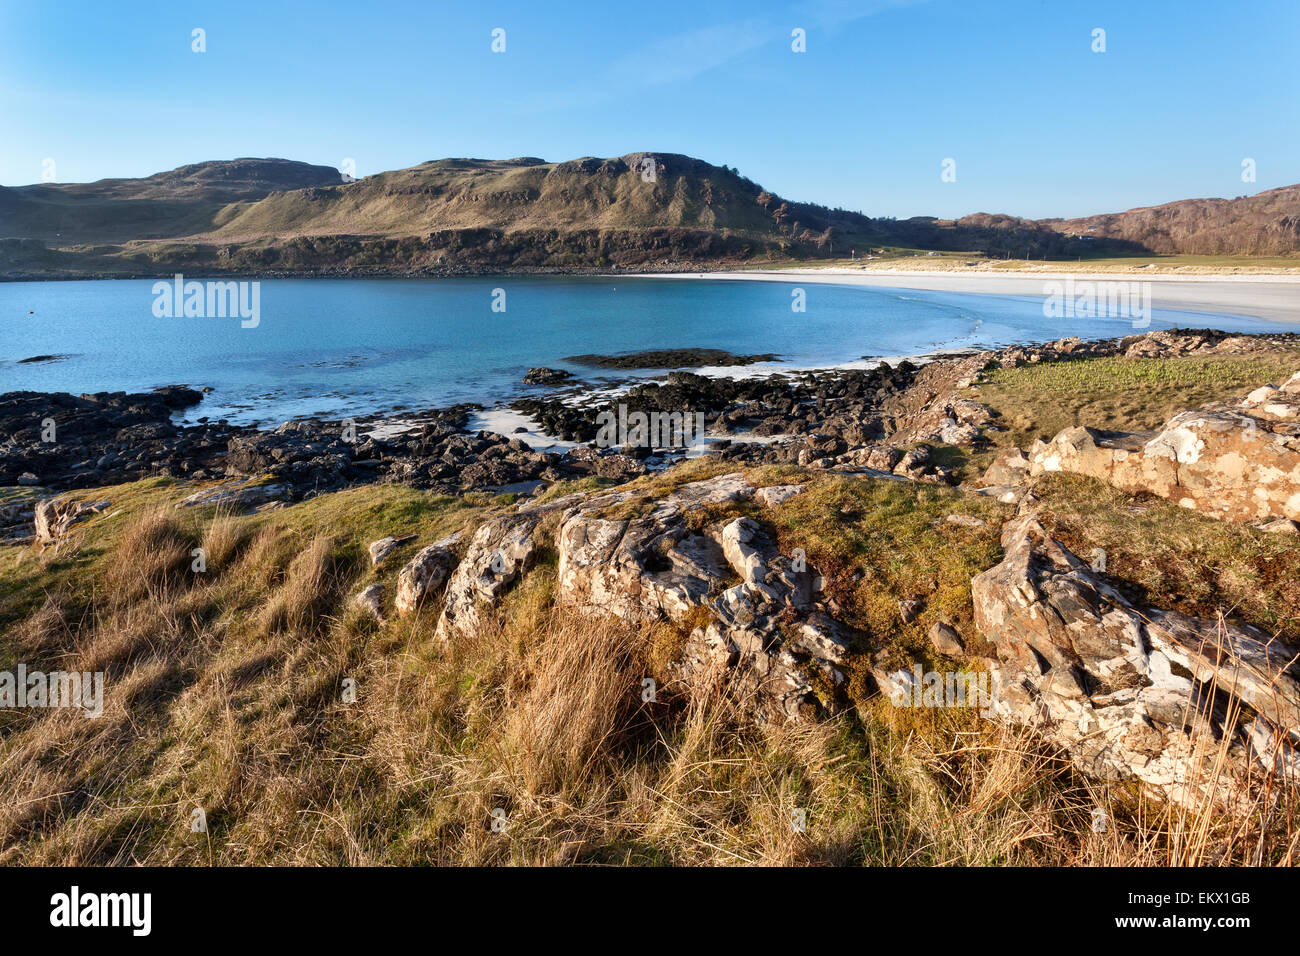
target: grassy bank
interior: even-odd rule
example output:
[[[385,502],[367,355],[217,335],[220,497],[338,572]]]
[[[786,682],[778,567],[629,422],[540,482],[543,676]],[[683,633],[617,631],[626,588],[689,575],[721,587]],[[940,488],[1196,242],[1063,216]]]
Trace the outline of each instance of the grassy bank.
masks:
[[[1264,382],[1282,383],[1300,368],[1300,349],[1281,349],[1244,355],[1184,356],[1154,359],[1100,358],[1030,364],[987,372],[968,394],[993,410],[1006,431],[991,434],[998,444],[1025,447],[1037,439],[1049,440],[1064,428],[1081,425],[1110,430],[1129,431],[1156,429],[1176,413],[1212,402],[1238,399]]]
[[[397,568],[418,547],[510,505],[507,499],[441,497],[392,485],[357,488],[254,516],[174,508],[189,487],[158,479],[93,492],[114,506],[76,528],[58,551],[0,547],[2,665],[105,671],[105,715],[92,720],[70,711],[0,713],[0,862],[118,864],[412,863],[875,864],[1150,864],[1174,862],[1290,862],[1295,849],[1294,806],[1236,825],[1144,804],[1122,790],[1088,783],[1032,736],[978,718],[973,711],[896,709],[866,687],[866,655],[904,655],[950,669],[924,639],[931,622],[949,620],[979,649],[970,621],[969,577],[999,559],[998,529],[1007,507],[943,487],[822,475],[784,467],[754,472],[756,480],[806,481],[809,491],[774,511],[749,507],[789,548],[804,547],[846,620],[862,630],[838,712],[816,725],[757,728],[722,697],[690,698],[677,692],[665,652],[685,637],[666,624],[644,627],[574,616],[554,604],[554,549],[491,614],[474,638],[443,648],[432,640],[439,605],[380,624],[350,605],[351,594],[378,580],[391,596]],[[1049,516],[1072,542],[1113,548],[1115,573],[1156,600],[1186,593],[1200,610],[1229,602],[1250,619],[1295,631],[1275,610],[1293,606],[1300,544],[1274,538],[1269,576],[1228,560],[1257,534],[1147,503],[1141,548],[1121,540],[1131,500],[1117,494],[1084,496],[1055,485],[1043,491]],[[646,504],[677,484],[723,470],[715,463],[695,462],[633,484]],[[388,533],[419,533],[380,569],[371,569],[364,545]],[[1102,834],[1089,826],[1092,807],[1104,806],[1116,823]],[[921,615],[905,625],[897,610],[900,599],[921,601]],[[646,675],[662,688],[654,703],[640,699]],[[193,572],[191,553],[206,549],[207,571]],[[1223,564],[1215,579],[1193,553]],[[206,833],[192,830],[195,809],[205,812]],[[726,508],[696,518],[707,523],[730,515]]]

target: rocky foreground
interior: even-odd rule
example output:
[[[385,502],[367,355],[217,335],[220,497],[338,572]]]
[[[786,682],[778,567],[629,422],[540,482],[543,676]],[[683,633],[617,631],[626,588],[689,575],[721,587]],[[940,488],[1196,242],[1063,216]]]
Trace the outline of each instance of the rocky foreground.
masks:
[[[1039,525],[1029,496],[1003,530],[1004,559],[972,581],[976,628],[996,649],[996,658],[967,655],[961,636],[940,625],[930,632],[938,653],[992,676],[991,716],[1034,728],[1065,750],[1084,773],[1100,780],[1134,781],[1155,797],[1191,807],[1245,804],[1252,784],[1275,775],[1300,783],[1300,670],[1297,651],[1254,629],[1135,605]],[[531,570],[544,544],[538,529],[549,515],[558,517],[558,602],[592,615],[613,615],[634,622],[668,621],[691,628],[677,671],[687,685],[721,686],[749,706],[758,721],[812,719],[837,707],[845,662],[869,646],[868,636],[837,619],[834,601],[820,593],[818,571],[779,551],[763,521],[745,516],[698,528],[691,519],[703,509],[740,503],[775,509],[804,491],[800,484],[757,487],[738,473],[686,484],[630,517],[608,517],[611,511],[636,501],[635,491],[569,496],[539,505],[526,505],[482,524],[464,548],[452,537],[423,548],[397,575],[397,612],[406,615],[441,594],[438,640],[451,643],[472,633],[482,609],[496,602]],[[891,695],[912,694],[913,668],[891,668],[876,659],[869,666],[877,688]],[[371,586],[357,600],[382,615],[382,586]],[[1223,775],[1206,775],[1202,765],[1224,760]]]
[[[1211,517],[1291,534],[1300,526],[1300,373],[1229,402],[1187,411],[1153,432],[1114,433],[1078,426],[1026,449],[1003,448],[982,478],[962,488],[1012,506],[1002,533],[1002,559],[971,580],[974,635],[937,624],[929,633],[935,652],[958,672],[989,675],[993,689],[986,716],[1035,729],[1093,779],[1128,782],[1150,796],[1184,806],[1240,806],[1270,780],[1300,781],[1300,651],[1255,628],[1146,605],[1122,594],[1104,573],[1047,532],[1039,519],[1033,481],[1045,473],[1070,472],[1162,497]],[[871,636],[850,624],[803,555],[782,553],[768,518],[806,490],[802,480],[764,486],[737,472],[686,484],[651,498],[635,485],[518,501],[471,528],[424,546],[387,580],[355,595],[357,604],[378,619],[407,615],[437,607],[437,640],[451,644],[474,632],[482,613],[523,580],[552,547],[558,561],[556,600],[583,613],[673,624],[689,635],[673,669],[684,688],[721,687],[762,722],[811,720],[851,705],[844,690],[850,663],[863,660],[874,690],[903,699],[924,694],[913,669],[872,650]],[[669,464],[664,450],[580,446],[562,454],[536,452],[518,438],[465,431],[468,407],[430,412],[410,432],[385,437],[361,424],[354,439],[339,422],[294,422],[268,433],[216,423],[177,427],[170,414],[199,397],[192,390],[170,389],[151,395],[46,396],[20,392],[0,396],[6,438],[0,459],[0,483],[41,491],[2,506],[10,538],[55,546],[78,522],[111,506],[111,500],[58,493],[160,474],[195,483],[184,504],[264,509],[356,483],[396,482],[451,494],[476,490],[540,491],[551,482],[592,475],[623,482]],[[710,455],[739,465],[782,464],[874,480],[957,483],[954,469],[934,461],[936,446],[990,449],[1002,424],[964,390],[990,367],[1086,357],[1238,354],[1295,340],[1174,330],[1091,344],[1073,340],[878,369],[765,379],[712,379],[681,372],[631,389],[617,400],[642,410],[706,409],[715,439]],[[600,404],[534,397],[522,403],[551,434],[589,441]],[[373,542],[370,560],[381,569],[405,537]],[[56,441],[42,440],[47,418],[54,421]]]

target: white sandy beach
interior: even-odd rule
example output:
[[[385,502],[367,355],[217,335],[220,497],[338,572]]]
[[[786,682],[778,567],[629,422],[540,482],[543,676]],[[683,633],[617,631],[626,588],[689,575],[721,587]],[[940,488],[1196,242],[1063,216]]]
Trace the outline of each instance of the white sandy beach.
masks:
[[[1042,297],[1046,294],[1045,283],[1061,283],[1071,278],[1078,282],[1150,282],[1153,308],[1233,314],[1280,322],[1300,323],[1300,275],[1229,275],[1179,276],[1133,273],[1075,273],[1053,272],[993,274],[963,272],[800,268],[796,269],[663,274],[654,277],[669,278],[702,278],[723,280],[815,283],[983,294]]]

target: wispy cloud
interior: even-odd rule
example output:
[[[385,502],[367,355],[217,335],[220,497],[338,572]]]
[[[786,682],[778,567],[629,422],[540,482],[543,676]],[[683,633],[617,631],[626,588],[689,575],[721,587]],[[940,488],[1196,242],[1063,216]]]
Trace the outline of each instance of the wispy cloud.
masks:
[[[686,80],[738,58],[751,51],[779,39],[781,33],[774,33],[771,23],[762,19],[750,19],[720,24],[662,38],[640,47],[614,63],[609,74],[609,81],[623,90],[631,86],[642,88]]]
[[[632,50],[612,63],[601,82],[567,95],[538,95],[536,109],[562,109],[599,104],[623,96],[632,91],[686,81],[736,60],[766,45],[788,43],[792,28],[799,27],[812,31],[832,32],[848,24],[888,10],[926,3],[931,0],[805,0],[792,6],[783,14],[769,14],[721,23],[658,38]]]
[[[805,0],[792,8],[791,15],[807,22],[803,25],[829,31],[891,9],[913,6],[929,2],[931,0]]]

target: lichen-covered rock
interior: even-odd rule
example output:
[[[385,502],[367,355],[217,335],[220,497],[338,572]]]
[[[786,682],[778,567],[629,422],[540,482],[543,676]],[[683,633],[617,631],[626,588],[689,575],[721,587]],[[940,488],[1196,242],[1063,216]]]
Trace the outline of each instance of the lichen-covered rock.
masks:
[[[284,501],[290,491],[284,483],[234,480],[203,488],[178,501],[176,507],[192,507],[215,506],[233,510],[253,509]]]
[[[740,581],[706,603],[715,620],[692,631],[683,653],[682,671],[706,682],[716,677],[724,678],[730,692],[757,705],[757,718],[799,719],[814,715],[816,707],[808,674],[811,667],[817,667],[835,684],[845,679],[835,665],[844,661],[850,644],[839,624],[814,605],[810,570],[796,571],[791,559],[779,553],[769,536],[750,518],[738,518],[725,525],[718,534],[723,552]]]
[[[64,537],[74,524],[94,514],[100,513],[111,505],[111,501],[75,501],[64,498],[49,498],[37,502],[33,511],[35,535],[37,542],[43,545],[55,543]]]
[[[387,536],[371,543],[368,547],[368,551],[372,566],[378,566],[395,550],[404,543],[413,539],[415,535],[404,535],[402,536]]]
[[[461,534],[456,533],[425,547],[415,554],[399,573],[395,599],[395,606],[399,616],[406,616],[416,610],[430,594],[435,593],[445,583],[450,572],[457,565],[453,549]]]
[[[606,519],[596,513],[610,501],[601,497],[566,514],[560,528],[558,584],[560,598],[564,603],[633,620],[681,617],[706,599],[714,584],[723,577],[726,563],[719,543],[706,535],[693,532],[684,520],[687,506],[733,499],[735,488],[715,484],[716,495],[700,497],[690,485],[681,490],[694,500],[678,495],[668,497],[646,516],[630,519]]]
[[[928,447],[922,446],[905,453],[893,470],[895,474],[915,479],[922,476],[929,465],[930,453]]]
[[[928,631],[928,636],[934,649],[939,653],[949,657],[960,658],[964,653],[964,645],[957,631],[950,625],[943,622],[935,622]]]
[[[466,552],[447,584],[444,607],[437,626],[436,638],[445,642],[472,632],[479,625],[481,605],[495,601],[505,594],[534,563],[538,547],[534,532],[539,519],[538,514],[515,514],[501,515],[486,522],[477,529]]]
[[[1037,442],[1030,452],[1031,475],[1065,471],[1101,479],[1125,491],[1155,493],[1186,507],[1226,521],[1255,521],[1268,518],[1300,519],[1300,378],[1299,374],[1272,391],[1256,390],[1240,402],[1215,404],[1176,415],[1158,432],[1116,433],[1081,427],[1066,428],[1049,443]]]
[[[1300,524],[1290,519],[1283,518],[1279,518],[1264,523],[1257,526],[1258,530],[1270,533],[1276,533],[1293,535],[1300,534]]]
[[[979,482],[980,487],[1003,486],[1017,486],[1025,484],[1030,476],[1031,463],[1019,448],[1012,447],[1000,450],[989,465]]]
[[[1248,718],[1265,722],[1254,737],[1275,731],[1288,748],[1295,744],[1300,721],[1300,684],[1294,651],[1248,628],[1156,610],[1139,611],[1087,565],[1046,533],[1034,514],[1011,520],[1003,531],[1004,560],[971,581],[976,627],[996,647],[998,658],[989,668],[994,680],[996,713],[1010,720],[1036,727],[1047,739],[1063,747],[1083,772],[1097,779],[1136,780],[1153,796],[1190,807],[1213,801],[1230,806],[1242,795],[1250,769],[1266,759],[1246,727]],[[1202,772],[1216,762],[1221,743],[1228,759],[1221,775]],[[1245,706],[1228,705],[1234,694]]]
[[[805,490],[802,485],[794,484],[763,487],[757,490],[755,497],[768,508],[776,508],[800,494]]]
[[[800,719],[816,711],[809,673],[817,668],[834,684],[845,680],[835,665],[845,660],[850,636],[814,601],[812,570],[779,553],[772,538],[757,521],[742,517],[705,530],[694,530],[687,518],[691,508],[752,498],[756,491],[739,475],[726,475],[681,487],[644,515],[623,519],[601,518],[599,511],[620,500],[617,494],[578,504],[564,515],[559,536],[558,598],[590,614],[612,614],[633,621],[666,620],[683,624],[702,612],[710,621],[692,627],[678,668],[696,686],[720,685],[751,709],[757,719]]]
[[[376,583],[368,586],[353,597],[353,604],[382,624],[385,620],[382,610],[382,598],[383,588],[382,584]]]

